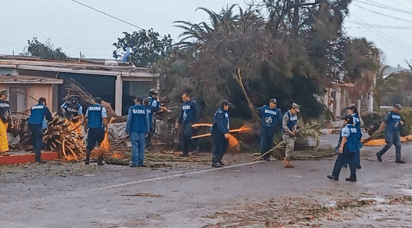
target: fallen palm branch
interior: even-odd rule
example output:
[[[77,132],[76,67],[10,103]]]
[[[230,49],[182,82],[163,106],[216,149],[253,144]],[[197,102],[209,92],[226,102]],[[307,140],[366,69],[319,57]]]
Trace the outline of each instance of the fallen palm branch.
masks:
[[[81,158],[85,155],[86,151],[82,136],[68,123],[62,118],[57,115],[55,115],[52,120],[48,122],[47,128],[44,133],[43,138],[45,149],[49,151],[59,151],[59,158],[68,161],[73,160],[77,160]]]
[[[192,126],[193,128],[202,127],[212,127],[213,125],[214,124],[204,123],[199,123],[197,124],[193,124]]]
[[[372,140],[381,139],[384,137],[383,131],[375,131],[375,133],[371,136],[365,139],[362,139],[361,142],[365,144]]]
[[[231,134],[236,133],[246,133],[251,131],[252,129],[247,125],[242,126],[241,128],[237,129],[233,129],[229,131]],[[196,139],[200,138],[209,137],[211,136],[211,133],[207,133],[205,134],[194,136],[192,136],[191,139]]]
[[[257,110],[250,97],[250,96],[247,91],[249,91],[245,89],[248,87],[244,84],[243,79],[241,75],[241,70],[242,69],[238,68],[238,74],[236,75],[234,74],[233,76],[237,81],[242,90],[243,93],[247,101],[248,105],[248,106],[251,110],[253,116],[256,122],[260,123],[260,119]]]
[[[315,149],[319,148],[321,133],[320,131],[321,127],[320,125],[311,125],[307,124],[298,128],[295,133],[296,137],[300,137],[304,138],[309,137],[313,137],[316,141]],[[274,147],[265,153],[254,159],[254,160],[258,160],[266,155],[271,153],[284,152],[287,144],[285,140],[283,140]]]

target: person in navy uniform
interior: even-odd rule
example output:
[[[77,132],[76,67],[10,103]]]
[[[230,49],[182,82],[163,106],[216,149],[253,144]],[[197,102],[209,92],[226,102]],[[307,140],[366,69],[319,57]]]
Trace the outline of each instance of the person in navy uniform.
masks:
[[[296,138],[296,133],[298,117],[297,116],[300,111],[300,107],[297,103],[293,103],[290,108],[283,116],[282,122],[283,136],[282,136],[286,143],[285,155],[284,164],[286,168],[294,168],[294,167],[290,162],[291,154],[294,149]]]
[[[95,104],[88,107],[86,113],[85,117],[87,120],[88,135],[87,140],[87,144],[86,148],[87,150],[85,164],[87,165],[89,164],[90,154],[96,145],[96,143],[100,145],[104,138],[105,133],[108,129],[107,112],[105,108],[101,105],[102,99],[99,97],[95,97]],[[98,158],[98,165],[103,165],[103,156],[101,153]]]
[[[153,117],[153,116],[155,113],[159,113],[161,111],[169,113],[171,113],[171,110],[168,110],[166,107],[160,106],[160,104],[158,100],[158,92],[156,89],[152,89],[150,90],[149,91],[149,97],[147,98],[149,101],[149,106],[146,106],[145,105],[146,108],[149,112],[150,123],[150,131],[146,138],[146,147],[149,147],[151,144],[151,138],[153,137],[155,129],[156,123],[155,125],[155,120]],[[149,108],[150,107],[150,112],[149,109]]]
[[[184,103],[182,104],[182,108],[181,112],[179,116],[175,127],[180,129],[181,138],[182,140],[183,152],[182,156],[188,156],[189,149],[192,148],[192,153],[196,153],[199,149],[195,142],[191,139],[192,135],[192,125],[196,123],[199,117],[199,112],[197,104],[194,100],[192,100],[188,92],[184,92],[182,95],[182,99]]]
[[[353,118],[350,114],[344,117],[345,125],[341,132],[338,145],[335,150],[337,150],[338,154],[332,173],[332,175],[328,175],[327,178],[338,181],[339,177],[343,162],[348,162],[350,170],[350,177],[345,179],[347,181],[356,182],[357,179],[356,174],[355,156],[362,146],[362,145],[358,139],[358,134],[357,129],[354,125]]]
[[[46,105],[46,99],[42,97],[42,98],[39,99],[39,103],[38,104],[31,107],[31,114],[28,121],[28,125],[30,130],[32,134],[33,144],[33,149],[35,153],[35,162],[40,163],[44,163],[46,162],[41,160],[41,151],[43,144],[43,120],[45,119],[49,121],[53,120],[52,119],[52,116],[47,106]]]
[[[63,113],[66,118],[71,121],[76,121],[76,122],[82,117],[83,113],[83,108],[78,102],[77,98],[75,97],[71,97],[69,101],[64,102],[61,107]]]
[[[396,163],[405,163],[405,162],[401,157],[401,147],[400,134],[399,129],[400,131],[400,125],[404,125],[404,121],[402,121],[402,118],[400,114],[402,107],[399,103],[393,106],[393,111],[389,112],[385,118],[384,119],[378,131],[379,132],[383,130],[386,126],[385,135],[385,139],[387,144],[376,154],[378,160],[382,162],[382,157],[393,144],[395,145],[396,155]]]
[[[82,124],[80,121],[83,117],[83,107],[78,103],[78,99],[76,97],[72,96],[69,101],[64,102],[61,107],[62,112],[67,121],[71,124],[74,130],[75,131],[80,135],[82,135]]]
[[[128,113],[126,131],[130,136],[131,141],[132,145],[132,161],[130,167],[144,167],[145,143],[145,135],[149,133],[150,129],[149,116],[147,109],[142,106],[142,98],[137,97],[133,100],[135,101],[135,105],[130,107]]]
[[[231,104],[226,100],[220,101],[220,107],[214,115],[214,122],[211,131],[214,146],[213,148],[212,167],[220,167],[226,164],[222,163],[222,159],[228,147],[228,141],[230,128],[229,127],[229,118],[228,111]]]
[[[143,99],[143,107],[146,108],[149,118],[149,127],[150,131],[145,138],[145,145],[146,149],[149,148],[149,147],[151,143],[151,137],[153,124],[152,113],[152,106],[150,104],[150,100],[148,98],[144,98],[146,99]]]
[[[347,108],[347,114],[352,116],[353,118],[353,123],[357,130],[357,137],[360,143],[362,138],[361,125],[362,125],[361,120],[356,107],[355,106],[351,106]],[[361,169],[360,160],[360,152],[356,152],[355,155],[355,164],[357,169]],[[347,167],[348,163],[346,161],[343,165],[343,167]]]
[[[274,141],[273,143],[276,127],[277,125],[281,125],[282,121],[282,115],[280,109],[276,107],[278,102],[274,98],[269,100],[269,105],[266,105],[258,109],[259,113],[261,116],[260,142],[260,150],[261,154],[265,153],[273,147]],[[270,162],[270,154],[268,154],[263,157],[263,159]]]

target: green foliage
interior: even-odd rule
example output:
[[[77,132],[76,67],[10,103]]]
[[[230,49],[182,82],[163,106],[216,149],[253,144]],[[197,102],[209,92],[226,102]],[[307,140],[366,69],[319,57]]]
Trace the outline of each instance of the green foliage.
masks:
[[[329,83],[339,81],[353,81],[360,78],[363,72],[374,68],[370,60],[376,57],[371,45],[362,46],[364,41],[353,41],[342,34],[341,25],[351,0],[299,1],[298,8],[298,17],[294,14],[296,5],[294,0],[271,0],[263,8],[257,4],[244,10],[236,5],[229,6],[217,13],[204,8],[199,9],[208,14],[210,21],[197,23],[177,21],[176,26],[183,29],[180,42],[167,58],[155,64],[155,68],[161,75],[161,86],[166,94],[170,94],[170,98],[180,100],[180,92],[190,87],[194,92],[193,96],[201,104],[203,118],[211,120],[217,104],[221,99],[228,99],[236,106],[231,111],[231,117],[246,119],[250,119],[252,115],[241,87],[234,77],[240,69],[246,93],[250,96],[253,104],[258,107],[268,103],[270,98],[277,98],[278,106],[284,112],[289,109],[292,102],[301,104],[302,117],[306,120],[312,120],[322,115],[325,109],[324,105],[320,104],[317,98],[323,94],[324,89]],[[347,52],[351,57],[357,57],[360,62],[347,63]],[[373,57],[360,58],[366,54]],[[357,49],[359,45],[367,50]],[[268,11],[269,17],[265,16]]]
[[[68,60],[68,56],[64,53],[60,47],[56,48],[50,43],[50,39],[48,39],[43,43],[39,42],[36,37],[33,37],[32,41],[28,40],[28,46],[24,49],[28,50],[23,55],[39,57],[43,59],[60,60]]]
[[[159,33],[155,32],[152,28],[147,30],[134,31],[131,35],[127,32],[123,32],[124,36],[123,38],[118,38],[118,42],[112,45],[117,48],[113,52],[113,58],[123,58],[127,53],[128,48],[131,54],[125,57],[136,66],[141,67],[150,67],[158,61],[166,57],[172,48],[172,39],[170,35],[160,37]]]

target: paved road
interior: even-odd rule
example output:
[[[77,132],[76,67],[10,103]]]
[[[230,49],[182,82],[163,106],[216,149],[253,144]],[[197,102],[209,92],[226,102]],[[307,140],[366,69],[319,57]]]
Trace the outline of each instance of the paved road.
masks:
[[[281,161],[263,162],[252,162],[252,158],[245,156],[241,159],[250,161],[240,164],[232,163],[225,168],[215,169],[207,166],[191,169],[161,169],[155,170],[145,169],[117,168],[112,166],[98,167],[102,171],[89,176],[43,177],[23,182],[0,184],[0,227],[118,227],[199,227],[216,222],[204,217],[213,213],[228,204],[267,200],[274,197],[307,195],[320,190],[331,189],[341,189],[354,195],[365,192],[381,195],[400,193],[408,194],[412,185],[411,177],[412,151],[412,144],[403,144],[403,155],[410,163],[402,165],[394,163],[394,148],[388,152],[382,163],[376,161],[374,154],[380,147],[365,147],[362,152],[362,169],[358,171],[358,183],[345,183],[344,178],[350,175],[346,168],[341,172],[341,180],[337,182],[327,180],[325,175],[330,174],[334,163],[334,159],[306,161],[294,161],[295,169],[284,169]],[[322,145],[336,145],[337,136],[326,136],[322,138]],[[236,155],[227,157],[229,161],[240,160]],[[150,194],[141,196],[135,194]]]

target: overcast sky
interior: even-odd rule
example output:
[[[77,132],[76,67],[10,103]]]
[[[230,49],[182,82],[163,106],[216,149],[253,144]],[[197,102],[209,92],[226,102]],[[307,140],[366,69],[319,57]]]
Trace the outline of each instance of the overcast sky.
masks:
[[[80,5],[71,0],[1,0],[0,11],[1,18],[0,23],[0,54],[22,53],[29,40],[36,36],[39,41],[43,42],[50,38],[51,43],[60,48],[71,57],[78,57],[81,51],[87,58],[112,58],[112,53],[114,49],[112,45],[124,31],[133,32],[136,28]],[[412,61],[412,0],[353,0],[350,9],[350,14],[345,23],[346,31],[349,36],[356,37],[365,37],[383,51],[386,57],[386,63],[392,66],[398,66],[407,67],[405,60]],[[193,22],[207,21],[207,14],[201,11],[194,11],[199,7],[204,7],[216,11],[220,11],[222,7],[236,3],[246,6],[243,0],[125,0],[121,1],[115,0],[76,0],[124,20],[145,29],[152,28],[161,34],[170,34],[176,42],[181,30],[173,26],[173,21],[181,20]],[[380,8],[376,6],[384,6]]]

